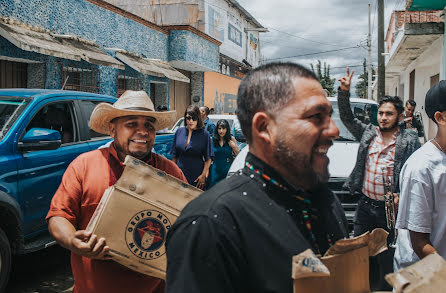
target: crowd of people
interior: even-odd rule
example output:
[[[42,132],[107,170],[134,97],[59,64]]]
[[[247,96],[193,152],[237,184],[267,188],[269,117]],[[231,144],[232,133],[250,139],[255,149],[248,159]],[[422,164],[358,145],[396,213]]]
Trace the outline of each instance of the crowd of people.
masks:
[[[228,120],[223,119],[219,120],[216,126],[208,117],[210,111],[208,107],[191,106],[186,109],[184,116],[184,128],[180,128],[176,131],[171,150],[172,160],[180,167],[187,179],[188,183],[204,190],[211,187],[220,181],[225,178],[233,159],[239,152],[236,140],[231,134]]]
[[[316,76],[311,70],[295,63],[270,63],[254,69],[243,78],[238,91],[237,116],[250,148],[244,168],[233,176],[226,178],[230,164],[239,151],[227,120],[221,119],[214,125],[209,118],[210,110],[206,107],[188,106],[184,114],[184,127],[177,129],[171,151],[173,157],[172,162],[152,152],[156,130],[164,129],[174,123],[175,112],[164,109],[156,112],[149,97],[143,92],[126,91],[114,105],[99,104],[90,119],[92,130],[113,136],[114,140],[109,146],[83,154],[70,164],[54,197],[47,218],[50,231],[58,243],[72,251],[72,265],[76,292],[293,292],[291,257],[309,249],[321,256],[338,240],[349,237],[349,228],[340,201],[327,186],[329,177],[327,152],[340,133],[332,118],[332,106]],[[392,290],[383,277],[387,274],[405,267],[432,253],[446,257],[446,204],[446,81],[439,82],[426,94],[425,113],[437,126],[437,135],[422,146],[418,138],[425,136],[421,120],[414,114],[416,105],[411,100],[405,103],[397,96],[380,97],[377,118],[378,125],[363,123],[352,114],[350,103],[350,89],[353,73],[347,69],[346,75],[339,80],[338,105],[342,122],[359,143],[357,161],[344,187],[358,196],[353,233],[355,237],[379,227],[389,231],[388,250],[370,259],[370,290]],[[167,281],[142,275],[108,260],[106,240],[84,231],[106,188],[114,184],[123,172],[125,155],[131,155],[205,191],[186,206],[167,234]],[[396,226],[390,227],[386,201],[390,196],[396,216]]]

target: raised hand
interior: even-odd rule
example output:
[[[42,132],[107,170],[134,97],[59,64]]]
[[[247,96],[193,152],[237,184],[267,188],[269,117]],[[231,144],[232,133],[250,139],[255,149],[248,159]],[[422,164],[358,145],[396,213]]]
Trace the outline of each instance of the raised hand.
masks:
[[[353,69],[351,72],[351,74],[348,66],[346,69],[346,75],[339,79],[340,83],[341,83],[340,88],[343,91],[350,91],[351,81],[354,71]]]

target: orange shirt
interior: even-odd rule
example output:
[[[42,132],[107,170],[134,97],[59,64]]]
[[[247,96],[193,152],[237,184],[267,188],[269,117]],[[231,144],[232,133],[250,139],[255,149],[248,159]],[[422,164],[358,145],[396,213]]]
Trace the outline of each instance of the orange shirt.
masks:
[[[72,223],[77,230],[85,230],[105,190],[116,182],[122,174],[124,166],[120,161],[112,144],[109,148],[100,149],[82,154],[71,163],[64,174],[62,181],[52,200],[46,219],[56,216],[63,217]],[[159,279],[138,273],[110,260],[96,260],[80,256],[72,253],[71,258],[72,269],[75,282],[73,293],[115,293],[130,292],[134,293],[145,292],[164,292],[164,281]],[[174,162],[153,153],[146,163],[186,182],[186,178]]]

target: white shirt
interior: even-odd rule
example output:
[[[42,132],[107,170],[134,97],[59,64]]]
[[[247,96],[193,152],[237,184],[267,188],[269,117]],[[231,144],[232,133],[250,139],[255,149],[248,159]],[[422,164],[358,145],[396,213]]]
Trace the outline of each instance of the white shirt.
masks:
[[[400,175],[400,197],[398,214],[396,226],[398,230],[397,246],[395,251],[394,264],[395,271],[399,269],[407,266],[419,260],[417,256],[413,251],[408,230],[423,233],[429,233],[431,243],[441,256],[446,259],[446,154],[441,151],[431,142],[427,142],[419,149],[411,155],[402,168]]]

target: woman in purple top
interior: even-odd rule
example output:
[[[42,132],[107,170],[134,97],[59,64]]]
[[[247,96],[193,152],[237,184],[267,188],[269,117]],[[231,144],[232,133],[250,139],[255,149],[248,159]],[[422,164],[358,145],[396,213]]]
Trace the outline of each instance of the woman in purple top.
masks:
[[[179,128],[175,134],[174,141],[172,145],[171,152],[173,156],[172,160],[176,163],[183,172],[189,184],[196,186],[201,189],[204,189],[207,175],[212,159],[214,155],[209,133],[203,129],[203,122],[200,114],[199,107],[190,105],[186,110],[184,117],[184,127]]]

